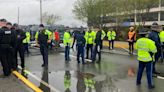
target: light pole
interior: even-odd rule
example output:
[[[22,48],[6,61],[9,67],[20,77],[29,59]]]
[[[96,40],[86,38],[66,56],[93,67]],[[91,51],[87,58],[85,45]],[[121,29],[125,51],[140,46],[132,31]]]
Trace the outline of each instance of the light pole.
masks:
[[[19,8],[19,7],[18,8],[18,17],[17,20],[18,18],[17,22],[19,26],[20,13]]]
[[[40,0],[40,22],[42,25],[42,0]]]

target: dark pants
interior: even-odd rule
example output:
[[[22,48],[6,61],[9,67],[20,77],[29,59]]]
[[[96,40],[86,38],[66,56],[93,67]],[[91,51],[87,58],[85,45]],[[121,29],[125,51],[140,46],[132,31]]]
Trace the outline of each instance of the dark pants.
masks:
[[[27,52],[28,55],[29,51],[28,43],[23,43],[24,47],[24,52]]]
[[[164,58],[164,42],[162,45],[162,49],[161,56],[163,60]],[[162,55],[163,55],[163,56],[162,57]]]
[[[99,46],[101,49],[101,45],[97,45],[94,47],[92,60],[94,63],[96,59],[96,55],[98,54],[98,62],[102,61],[101,60],[101,51],[102,50],[98,51]]]
[[[146,67],[146,71],[147,75],[148,86],[151,87],[153,85],[152,78],[152,64],[153,66],[152,62],[145,62],[139,61],[138,73],[137,78],[137,84],[141,84],[142,75],[145,67]]]
[[[78,48],[77,53],[77,60],[79,64],[80,62],[80,56],[82,59],[82,63],[84,64],[85,63],[84,58],[84,46],[77,46],[77,50]]]
[[[70,48],[73,48],[76,40],[76,38],[74,36],[72,47]]]
[[[157,53],[155,53],[155,62],[153,62],[153,72],[156,72],[156,66],[155,68],[156,63],[156,61],[157,63],[161,55],[161,50],[159,49],[157,49]]]
[[[129,42],[129,52],[132,53],[133,53],[134,49],[134,42]]]
[[[0,60],[3,68],[3,72],[5,76],[9,76],[11,73],[11,60],[10,62],[11,58],[11,54],[10,49],[1,49]]]
[[[94,44],[87,44],[86,51],[86,58],[89,59],[89,50],[90,52],[90,56],[91,54],[90,58],[92,58],[93,45]]]
[[[11,54],[10,62],[11,60],[11,67],[13,70],[17,70],[17,58],[15,54],[16,54],[16,50],[17,49],[13,48],[11,50],[10,56]]]
[[[43,65],[48,66],[48,45],[42,44],[40,44],[40,51],[42,55],[43,59]]]
[[[103,40],[101,40],[100,48],[103,49]]]
[[[22,43],[21,45],[17,46],[15,51],[16,65],[18,65],[18,58],[17,60],[18,54],[17,54],[18,52],[21,59],[21,67],[24,68],[25,67],[25,63],[24,52],[24,47]]]
[[[112,45],[112,49],[114,49],[114,40],[109,40],[109,49],[111,49],[111,43]]]
[[[66,61],[70,60],[70,55],[69,57],[70,51],[70,46],[65,46],[65,59]]]

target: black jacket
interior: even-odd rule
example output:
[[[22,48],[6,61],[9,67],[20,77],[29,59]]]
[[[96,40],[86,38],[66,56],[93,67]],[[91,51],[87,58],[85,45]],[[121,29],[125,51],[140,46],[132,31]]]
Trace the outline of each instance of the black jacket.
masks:
[[[14,32],[6,27],[4,27],[0,29],[0,47],[1,51],[2,49],[15,48],[16,44],[16,36]]]
[[[25,31],[24,33],[22,29],[17,29],[16,31],[15,29],[17,40],[15,41],[17,41],[16,45],[19,46],[23,44],[23,41],[26,37]]]
[[[96,45],[101,45],[102,44],[101,40],[102,42],[101,37],[102,32],[100,31],[99,30],[96,34],[96,38],[95,41]]]

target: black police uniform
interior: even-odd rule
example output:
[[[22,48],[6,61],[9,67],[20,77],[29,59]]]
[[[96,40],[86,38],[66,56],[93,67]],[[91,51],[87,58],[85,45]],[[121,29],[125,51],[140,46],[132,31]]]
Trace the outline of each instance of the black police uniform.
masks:
[[[0,60],[3,67],[3,71],[5,76],[9,76],[11,73],[11,69],[12,65],[11,67],[12,61],[11,59],[13,58],[10,56],[12,56],[11,54],[12,50],[15,46],[16,37],[15,36],[13,32],[13,31],[10,30],[6,27],[2,27],[4,28],[0,29]]]
[[[25,67],[25,63],[24,52],[24,48],[23,41],[26,37],[25,32],[22,31],[24,30],[19,29],[15,30],[17,38],[16,42],[17,40],[16,44],[15,53],[16,62],[16,65],[18,65],[18,61],[17,57],[18,57],[17,55],[18,51],[21,59],[21,67],[24,68]]]
[[[96,59],[96,55],[98,54],[98,64],[101,60],[101,48],[102,50],[101,45],[102,47],[101,36],[102,32],[100,31],[99,30],[96,34],[95,44],[96,44],[94,47],[93,53],[92,62],[94,63]]]
[[[40,45],[40,51],[43,57],[43,65],[41,66],[48,66],[48,42],[47,44],[48,39],[48,35],[46,33],[45,35],[45,30],[43,31],[39,31],[38,36],[38,42]]]

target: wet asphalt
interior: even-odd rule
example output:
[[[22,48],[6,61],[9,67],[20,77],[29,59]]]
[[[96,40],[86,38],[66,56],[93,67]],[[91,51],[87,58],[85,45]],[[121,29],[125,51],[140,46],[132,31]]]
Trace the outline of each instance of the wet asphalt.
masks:
[[[104,52],[102,54],[102,58],[101,63],[97,63],[93,64],[89,62],[86,62],[88,63],[84,65],[80,64],[77,64],[76,57],[76,51],[71,51],[71,60],[70,62],[66,62],[64,58],[64,50],[65,49],[61,48],[56,51],[57,50],[50,50],[49,53],[49,62],[48,67],[44,68],[40,66],[43,64],[42,57],[40,54],[39,49],[30,49],[30,54],[26,56],[26,70],[30,71],[33,76],[29,74],[26,75],[27,78],[45,92],[163,92],[164,89],[163,84],[164,86],[164,81],[163,79],[153,78],[154,79],[154,83],[156,88],[151,90],[147,88],[147,81],[145,73],[144,73],[141,86],[137,86],[135,85],[137,69],[138,62],[136,59],[136,55],[131,55],[127,54],[127,52],[121,49],[115,49],[114,51]],[[161,72],[160,76],[164,75],[164,70],[163,66],[164,64],[158,63],[157,65],[157,69]],[[86,81],[87,80],[93,81],[88,84]],[[131,76],[129,73],[135,74],[134,75]],[[43,81],[38,81],[37,79],[41,79]],[[108,49],[104,49],[104,51],[108,51]],[[38,78],[34,78],[34,76],[36,77]]]
[[[111,51],[102,53],[102,59],[100,64],[97,63],[93,64],[89,62],[88,61],[86,65],[78,64],[77,65],[76,56],[76,51],[71,51],[71,61],[67,63],[64,59],[64,50],[65,49],[61,48],[56,51],[54,50],[50,50],[49,53],[49,62],[48,67],[45,68],[41,67],[43,60],[42,62],[42,57],[40,54],[39,49],[31,49],[31,54],[26,56],[26,69],[31,72],[31,74],[42,80],[42,82],[39,81],[35,78],[27,74],[27,78],[45,92],[98,92],[163,92],[164,87],[163,89],[164,80],[162,79],[154,78],[154,83],[156,88],[151,90],[147,88],[147,82],[145,73],[144,73],[141,86],[135,86],[137,68],[138,62],[135,55],[129,55],[124,53],[128,53],[127,52],[121,49],[115,49],[115,51]],[[161,73],[161,77],[164,73],[163,64],[159,63],[157,64],[157,68]],[[94,83],[90,83],[90,86],[87,85],[86,79],[90,80]],[[134,75],[135,76],[129,76],[129,70],[130,72],[131,70]],[[107,51],[107,49],[104,50]]]

